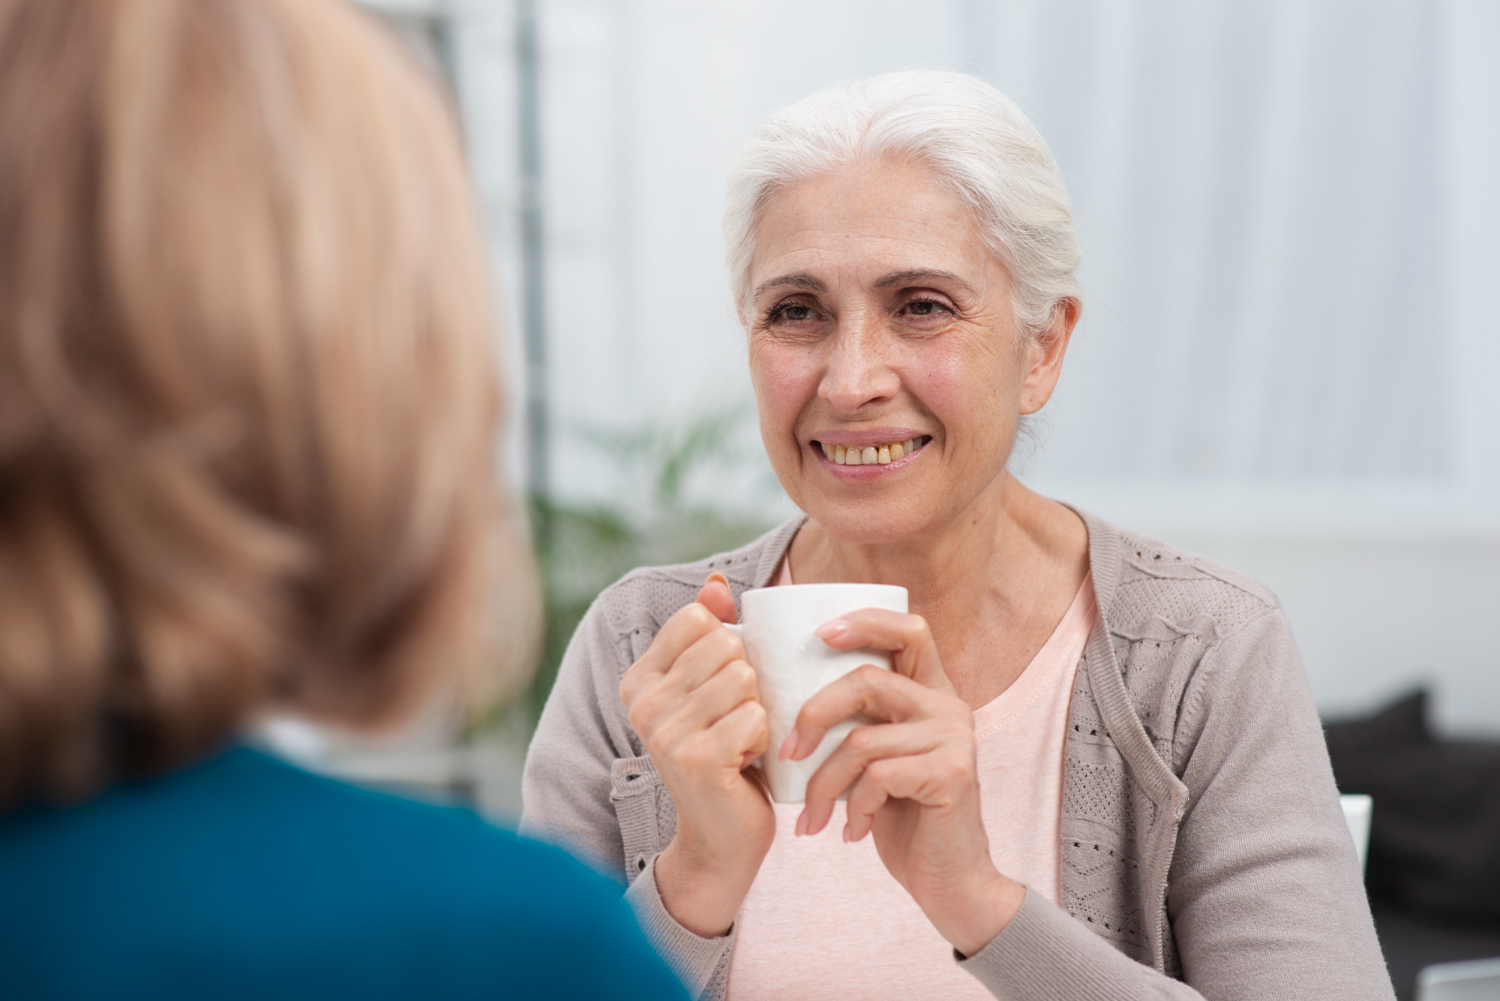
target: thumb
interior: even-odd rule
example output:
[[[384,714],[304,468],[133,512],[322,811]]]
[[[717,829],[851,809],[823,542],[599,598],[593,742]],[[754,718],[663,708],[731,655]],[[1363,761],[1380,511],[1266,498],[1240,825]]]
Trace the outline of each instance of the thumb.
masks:
[[[737,623],[737,615],[732,595],[727,578],[721,573],[715,572],[710,574],[697,596],[696,601],[710,610],[722,623]]]

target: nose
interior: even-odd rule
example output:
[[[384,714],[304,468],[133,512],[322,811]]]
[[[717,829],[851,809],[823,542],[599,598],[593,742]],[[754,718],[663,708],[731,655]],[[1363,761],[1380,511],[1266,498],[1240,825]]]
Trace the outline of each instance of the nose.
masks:
[[[826,364],[818,393],[840,413],[855,414],[867,406],[889,401],[897,395],[900,385],[900,378],[888,362],[882,329],[867,312],[842,317],[832,337]]]

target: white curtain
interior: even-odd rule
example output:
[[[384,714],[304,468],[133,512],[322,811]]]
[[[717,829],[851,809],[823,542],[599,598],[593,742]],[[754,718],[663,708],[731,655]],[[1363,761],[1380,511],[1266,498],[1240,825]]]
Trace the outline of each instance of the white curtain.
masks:
[[[1498,455],[1476,447],[1465,429],[1500,419],[1481,381],[1465,375],[1495,362],[1489,346],[1500,332],[1490,301],[1497,212],[1489,189],[1500,174],[1500,91],[1493,66],[1500,25],[1495,5],[1398,2],[1141,3],[971,3],[978,67],[1032,112],[1069,175],[1086,250],[1083,276],[1090,314],[1059,396],[1041,475],[1109,495],[1105,481],[1146,494],[1186,491],[1198,501],[1244,514],[1246,494],[1290,517],[1330,499],[1366,518],[1455,515],[1496,525],[1500,498],[1479,488],[1493,482]],[[1489,253],[1483,269],[1464,258]]]
[[[1316,693],[1326,706],[1362,705],[1424,670],[1448,684],[1450,717],[1500,726],[1500,682],[1483,623],[1500,590],[1500,328],[1494,305],[1500,250],[1500,4],[1483,0],[542,0],[551,372],[561,488],[600,496],[612,490],[609,466],[567,437],[566,429],[679,418],[749,395],[739,334],[730,312],[718,230],[723,166],[756,120],[815,89],[858,75],[915,65],[970,69],[1012,94],[1052,144],[1073,192],[1084,249],[1085,314],[1038,452],[1023,468],[1036,485],[1113,517],[1235,559],[1280,590],[1303,638]],[[507,2],[462,4],[457,59],[472,145],[501,247],[514,227]],[[1249,531],[1261,541],[1237,550],[1222,540]],[[1395,571],[1391,547],[1402,547],[1411,568]]]

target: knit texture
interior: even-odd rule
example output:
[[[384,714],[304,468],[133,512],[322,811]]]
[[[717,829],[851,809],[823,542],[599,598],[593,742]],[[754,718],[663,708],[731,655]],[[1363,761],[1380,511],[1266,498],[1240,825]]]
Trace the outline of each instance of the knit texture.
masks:
[[[1060,905],[1029,893],[1021,912],[987,948],[962,964],[998,997],[1031,1001],[1096,1001],[1139,997],[1239,999],[1391,999],[1393,994],[1373,928],[1351,839],[1342,818],[1320,726],[1291,636],[1273,594],[1239,574],[1085,516],[1099,614],[1076,675],[1065,744]],[[675,835],[676,809],[630,726],[618,696],[619,677],[647,648],[664,621],[694,598],[709,571],[724,573],[734,593],[768,584],[799,526],[799,518],[738,550],[692,564],[636,570],[599,596],[571,643],[526,761],[523,829],[560,840],[631,884],[627,893],[650,937],[669,955],[692,992],[715,1001],[723,998],[735,934],[701,940],[671,919],[655,886],[652,861]]]

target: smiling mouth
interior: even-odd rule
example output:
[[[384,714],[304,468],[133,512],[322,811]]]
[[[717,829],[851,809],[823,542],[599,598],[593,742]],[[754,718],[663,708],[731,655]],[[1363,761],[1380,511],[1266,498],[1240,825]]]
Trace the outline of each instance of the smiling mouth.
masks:
[[[831,445],[817,440],[811,443],[820,448],[829,461],[839,465],[886,465],[910,455],[931,441],[931,436],[923,435],[904,441],[860,446]]]

